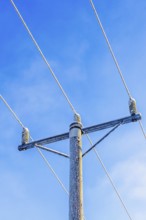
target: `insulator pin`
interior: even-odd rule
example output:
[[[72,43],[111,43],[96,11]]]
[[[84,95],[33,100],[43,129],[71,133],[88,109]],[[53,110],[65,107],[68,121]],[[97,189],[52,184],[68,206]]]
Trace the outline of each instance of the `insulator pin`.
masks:
[[[129,110],[131,115],[135,115],[137,112],[136,102],[134,98],[130,98],[129,101]]]
[[[29,143],[29,140],[30,136],[28,128],[23,128],[22,135],[22,145],[25,144]]]

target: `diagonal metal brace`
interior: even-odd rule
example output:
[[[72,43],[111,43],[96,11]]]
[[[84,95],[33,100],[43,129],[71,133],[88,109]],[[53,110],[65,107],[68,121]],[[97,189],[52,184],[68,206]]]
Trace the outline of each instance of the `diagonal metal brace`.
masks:
[[[104,123],[88,127],[82,129],[82,134],[85,134],[98,131],[101,130],[110,128],[115,126],[121,123],[121,124],[125,124],[138,121],[139,120],[141,120],[141,115],[139,114],[134,114],[136,115],[131,115],[131,116],[119,119]],[[69,133],[70,132],[66,133],[43,139],[31,142],[30,143],[18,146],[18,150],[20,151],[29,149],[35,147],[35,145],[44,145],[49,144],[60,141],[65,140],[69,138]]]
[[[62,156],[66,158],[70,158],[69,157],[68,155],[58,151],[48,148],[44,146],[38,145],[36,145],[34,146],[38,148],[52,153],[55,154]]]
[[[113,128],[99,140],[93,145],[85,152],[83,153],[82,157],[83,157],[93,149],[101,142],[107,137],[121,125],[121,123],[120,123]]]

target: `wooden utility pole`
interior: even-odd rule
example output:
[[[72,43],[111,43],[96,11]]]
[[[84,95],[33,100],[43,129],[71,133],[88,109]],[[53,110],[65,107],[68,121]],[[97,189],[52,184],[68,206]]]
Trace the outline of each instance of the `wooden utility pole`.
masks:
[[[70,125],[70,131],[69,135],[70,141],[70,180],[69,199],[69,220],[83,220],[83,189],[82,170],[82,142],[81,138],[82,134],[82,127],[80,117],[79,115],[75,115],[75,122]]]

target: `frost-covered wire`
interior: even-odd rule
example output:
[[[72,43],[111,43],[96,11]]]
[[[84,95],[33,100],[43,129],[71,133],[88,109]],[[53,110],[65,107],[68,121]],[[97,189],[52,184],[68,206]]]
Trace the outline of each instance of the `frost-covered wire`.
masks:
[[[66,193],[69,195],[69,194],[66,188],[56,173],[46,158],[42,152],[38,147],[35,147],[39,153],[41,157],[42,157],[46,164],[53,174],[57,180],[58,182]],[[13,110],[8,103],[1,94],[0,97],[0,98],[11,113],[23,129],[24,128],[26,127],[24,125],[17,115]],[[33,142],[33,139],[30,135],[30,138]]]
[[[113,59],[116,66],[119,74],[120,76],[126,91],[128,95],[130,100],[133,99],[130,93],[130,91],[127,85],[122,72],[116,57],[113,50],[108,38],[103,26],[98,14],[97,10],[92,0],[89,0],[92,8],[94,12],[95,16],[102,31],[104,37],[108,46],[108,47]],[[139,121],[139,124],[142,132],[145,138],[146,138],[146,134],[144,130],[144,128],[141,121]]]
[[[130,91],[127,85],[122,72],[120,68],[119,64],[117,60],[111,45],[108,38],[103,26],[99,17],[98,13],[92,0],[89,0],[91,4],[93,10],[95,14],[97,20],[102,31],[104,37],[108,46],[108,47],[113,59],[116,66],[119,74],[120,76],[126,91],[130,99],[132,97],[130,93]]]
[[[74,114],[75,112],[76,114],[76,111],[68,96],[62,86],[55,74],[49,63],[41,49],[37,42],[32,33],[28,27],[25,21],[17,7],[13,0],[10,0],[10,1],[18,15],[23,24],[27,31],[33,42],[40,54],[42,58],[46,64],[49,70],[58,86],[63,95],[68,103],[70,107]]]
[[[109,181],[111,184],[116,194],[119,199],[119,200],[125,211],[130,220],[133,220],[128,210],[128,209],[125,204],[119,192],[112,179],[112,178],[109,173],[100,156],[97,150],[95,148],[93,149],[97,158],[97,159],[101,165],[101,166],[103,169],[105,173],[109,180]],[[92,140],[90,138],[88,134],[86,134],[89,141],[91,145],[92,147],[93,145]]]
[[[143,125],[141,121],[139,121],[139,124],[144,137],[146,140],[146,135]]]

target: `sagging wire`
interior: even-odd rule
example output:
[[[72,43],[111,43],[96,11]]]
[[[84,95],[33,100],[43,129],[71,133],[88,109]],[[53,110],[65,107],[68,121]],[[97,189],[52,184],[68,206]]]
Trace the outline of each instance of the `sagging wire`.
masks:
[[[67,96],[59,82],[50,66],[50,65],[44,55],[35,39],[31,32],[26,24],[26,23],[23,18],[18,9],[12,0],[10,0],[13,6],[22,22],[31,38],[33,41],[36,47],[40,53],[43,59],[47,65],[50,71],[54,78],[61,90],[63,94],[67,100],[71,108],[76,115],[76,112],[73,106]],[[101,159],[100,160],[101,164],[104,165]],[[108,175],[109,177],[109,174]]]
[[[33,35],[26,23],[17,7],[13,0],[10,0],[10,1],[16,12],[23,24],[27,31],[33,42],[40,54],[42,58],[46,64],[49,70],[57,84],[60,89],[60,90],[68,103],[70,107],[74,114],[75,112],[76,114],[76,111],[70,100],[62,86],[55,74],[49,63],[41,49]]]
[[[30,138],[33,142],[34,140],[29,133],[29,132],[28,128],[26,128],[17,115],[13,110],[8,103],[1,94],[0,96],[0,100],[1,99],[8,109],[12,114],[16,120],[20,125],[23,129],[22,136],[22,143],[26,143],[25,144],[29,142],[29,140]],[[35,147],[46,164],[49,169],[57,180],[60,185],[67,195],[69,196],[69,192],[68,191],[61,180],[60,179],[48,161],[40,149],[41,147],[42,149],[46,147],[44,147],[40,145],[36,145]],[[87,220],[85,216],[85,213],[83,219],[86,220]],[[68,156],[64,154],[64,157],[68,157]],[[75,115],[78,116],[78,114]],[[48,151],[48,148],[47,149]],[[63,157],[63,154],[62,155]]]
[[[108,38],[105,31],[98,14],[94,4],[92,0],[89,0],[92,8],[94,12],[96,18],[100,27],[107,44],[110,52],[111,54],[118,71],[128,96],[129,96],[129,110],[131,115],[134,114],[136,114],[137,111],[136,106],[136,102],[132,97],[130,93],[130,91],[127,85],[122,72],[120,68],[119,64],[114,53]],[[109,179],[111,183],[123,206],[124,207],[126,212],[130,219],[132,219],[127,209],[120,196],[119,195],[117,190],[113,184],[113,182],[109,176]],[[139,121],[139,123],[140,127],[145,139],[146,139],[146,134],[144,130],[144,128],[141,121]],[[100,159],[99,155],[96,150],[95,148],[94,150],[96,155],[99,161],[100,161]],[[106,171],[104,165],[102,166],[106,173]],[[108,172],[107,175],[108,177]]]
[[[92,0],[89,0],[93,10],[95,14],[97,20],[102,31],[104,37],[108,46],[110,52],[113,58],[114,62],[116,66],[122,81],[125,88],[130,99],[132,97],[129,90],[125,80],[123,76],[123,74],[121,70],[118,62],[112,48],[108,38],[105,31],[100,19],[94,4]]]
[[[26,29],[34,43],[36,47],[40,53],[43,59],[47,65],[50,71],[59,87],[67,101],[71,108],[74,113],[76,113],[75,109],[69,99],[67,95],[63,89],[61,85],[49,64],[46,58],[40,48],[34,37],[26,24],[23,18],[18,10],[18,9],[12,0],[10,0],[13,6],[21,20]],[[123,76],[118,63],[114,54],[111,46],[105,32],[101,22],[98,15],[95,7],[92,0],[90,0],[91,5],[95,13],[97,19],[99,23],[105,38],[108,45],[108,46],[113,58],[116,65],[119,73],[124,85],[126,90],[129,97],[130,99],[131,97],[130,93]],[[101,164],[104,169],[104,165],[102,161],[99,156],[98,154],[97,156]],[[106,173],[107,177],[109,175],[107,171]],[[88,138],[90,137],[86,134],[88,137]],[[95,148],[94,151],[96,152]],[[106,169],[105,170],[106,172]]]
[[[106,175],[109,180],[109,181],[111,184],[111,185],[113,188],[116,194],[119,199],[119,200],[125,211],[130,220],[133,220],[128,210],[128,209],[125,204],[119,192],[118,191],[118,190],[113,181],[108,171],[101,158],[98,152],[94,147],[93,149],[95,154],[97,158],[97,159],[101,165],[101,166],[103,169]],[[88,134],[86,134],[87,137],[91,145],[92,147],[93,145],[92,140],[90,138]]]
[[[3,102],[12,114],[16,120],[21,126],[22,128],[26,128],[25,127],[16,114],[9,105],[2,95],[0,95],[0,97]]]
[[[109,50],[111,54],[115,64],[117,68],[117,69],[122,81],[128,96],[129,96],[129,101],[130,103],[132,99],[133,100],[135,101],[132,97],[130,93],[130,91],[127,85],[122,72],[120,68],[119,64],[117,60],[111,45],[108,38],[103,26],[98,14],[97,10],[92,0],[89,0],[92,8],[94,12],[96,18],[100,27],[104,37],[108,46]],[[144,137],[146,140],[146,134],[144,130],[144,128],[141,121],[139,121],[139,124]]]
[[[14,117],[16,120],[20,125],[23,129],[22,136],[22,142],[28,143],[27,142],[29,141],[29,137],[33,142],[33,138],[30,135],[28,130],[21,121],[17,115],[13,110],[8,103],[1,94],[0,97],[0,98],[11,113]],[[53,174],[57,180],[58,182],[61,186],[64,191],[69,195],[69,193],[64,185],[52,167],[40,149],[36,146],[35,147],[39,153],[41,157],[42,157],[46,164]]]
[[[139,121],[139,124],[144,137],[146,140],[146,133],[144,129],[143,125],[141,121]]]

